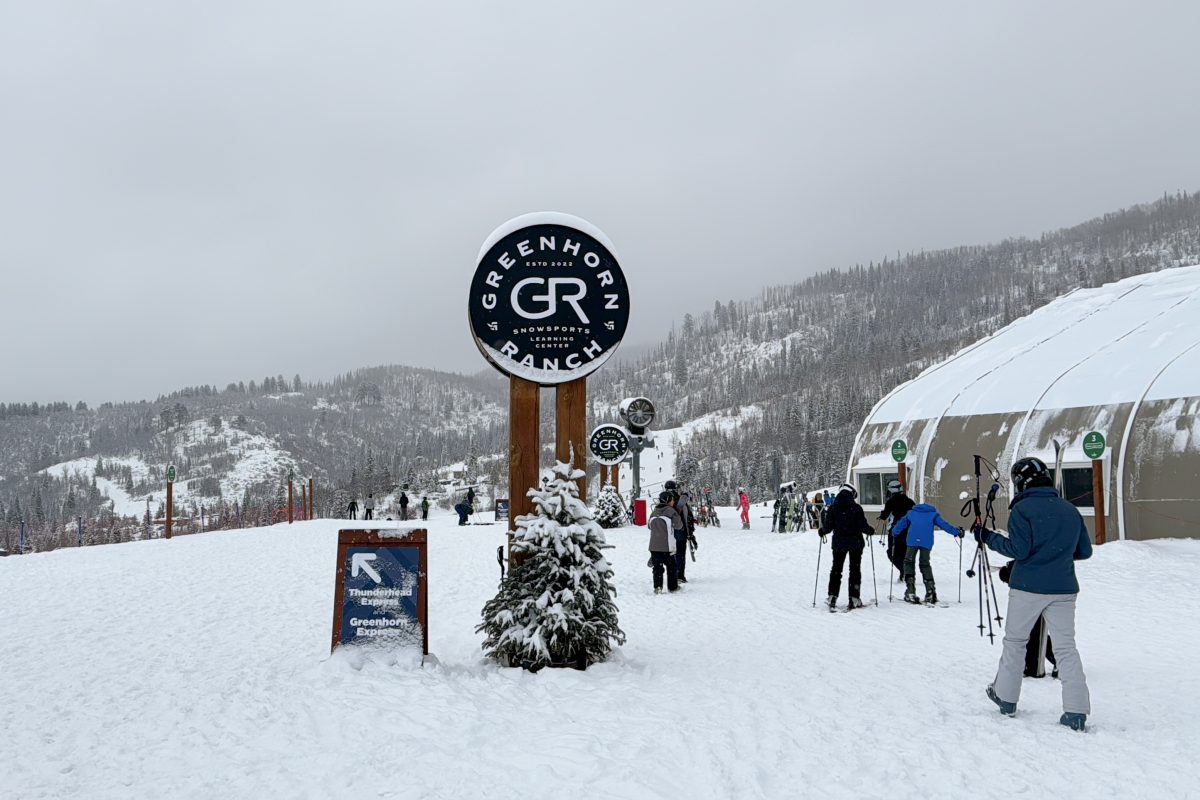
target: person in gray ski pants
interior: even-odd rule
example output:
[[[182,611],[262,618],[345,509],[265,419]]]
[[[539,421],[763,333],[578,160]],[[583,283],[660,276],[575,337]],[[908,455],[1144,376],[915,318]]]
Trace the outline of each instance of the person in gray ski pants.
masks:
[[[1012,469],[1013,487],[1018,491],[1010,506],[1007,537],[979,526],[973,532],[977,540],[991,549],[1016,560],[1009,577],[1010,591],[1002,654],[994,683],[987,688],[987,694],[1005,715],[1014,715],[1020,695],[1027,643],[1033,627],[1043,615],[1055,650],[1062,685],[1063,713],[1060,723],[1080,732],[1085,729],[1086,716],[1091,713],[1089,689],[1075,641],[1075,609],[1079,588],[1073,562],[1091,557],[1092,545],[1081,515],[1073,505],[1062,499],[1054,488],[1047,466],[1037,458],[1017,460]]]

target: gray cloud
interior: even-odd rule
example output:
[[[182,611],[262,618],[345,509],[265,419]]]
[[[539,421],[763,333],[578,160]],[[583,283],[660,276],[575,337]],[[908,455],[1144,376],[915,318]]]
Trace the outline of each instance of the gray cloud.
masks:
[[[525,211],[552,209],[581,215],[603,228],[616,243],[636,298],[629,342],[661,336],[672,318],[824,269],[908,251],[1031,235],[1176,189],[1200,189],[1193,43],[1200,7],[1181,3],[878,3],[649,3],[149,2],[0,3],[0,270],[5,290],[2,400],[132,399],[194,383],[218,383],[278,373],[323,377],[357,366],[393,362],[471,371],[483,367],[465,326],[465,296],[478,246],[495,225]]]

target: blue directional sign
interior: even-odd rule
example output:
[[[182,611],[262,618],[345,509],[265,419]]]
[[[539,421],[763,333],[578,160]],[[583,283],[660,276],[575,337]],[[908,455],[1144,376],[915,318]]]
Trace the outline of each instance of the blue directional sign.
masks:
[[[339,537],[339,564],[335,602],[334,645],[376,643],[390,646],[426,646],[425,621],[425,590],[423,570],[424,530],[396,537],[389,532],[359,531],[342,531]]]

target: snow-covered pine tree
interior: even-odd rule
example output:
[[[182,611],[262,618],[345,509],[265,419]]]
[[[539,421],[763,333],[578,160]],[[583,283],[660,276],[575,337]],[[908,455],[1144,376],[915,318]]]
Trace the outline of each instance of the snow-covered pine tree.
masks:
[[[541,489],[533,488],[526,494],[533,499],[535,514],[517,517],[512,549],[519,562],[502,582],[497,595],[484,606],[478,632],[486,634],[483,648],[489,657],[536,672],[546,666],[570,666],[582,669],[607,657],[613,644],[624,644],[625,636],[618,624],[615,588],[611,584],[612,569],[601,551],[608,548],[602,530],[578,495],[577,481],[584,473],[560,462],[554,466],[555,478]]]
[[[626,514],[620,498],[615,488],[610,484],[606,484],[601,490],[598,496],[594,512],[594,520],[603,528],[616,528],[626,524]]]

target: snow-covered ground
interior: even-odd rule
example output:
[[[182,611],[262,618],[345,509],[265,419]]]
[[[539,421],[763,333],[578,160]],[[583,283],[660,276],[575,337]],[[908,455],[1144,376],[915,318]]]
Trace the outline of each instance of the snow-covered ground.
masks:
[[[729,432],[747,422],[761,418],[762,408],[755,405],[739,406],[737,413],[714,412],[689,421],[680,426],[654,431],[654,447],[643,451],[640,458],[642,496],[654,497],[660,492],[663,484],[675,477],[675,449],[677,445],[685,445],[696,432],[714,429]],[[630,482],[622,477],[622,492],[628,503],[631,490]],[[622,474],[628,474],[632,464],[626,463],[621,466]],[[714,498],[714,502],[719,502],[718,498]]]
[[[974,585],[964,580],[962,606],[955,603],[958,548],[939,537],[932,559],[946,609],[888,603],[885,558],[875,547],[880,606],[837,615],[811,606],[818,539],[812,534],[771,535],[765,509],[754,507],[751,531],[700,529],[698,558],[680,595],[652,595],[644,528],[610,531],[625,644],[611,661],[583,672],[547,670],[535,675],[482,662],[475,626],[499,576],[494,549],[504,540],[502,526],[457,527],[447,515],[430,521],[430,638],[441,665],[421,668],[408,658],[366,661],[329,653],[337,521],[321,521],[0,559],[4,609],[0,623],[0,798],[518,797],[735,798],[1186,797],[1200,783],[1200,693],[1195,675],[1200,643],[1192,634],[1200,599],[1191,589],[1200,570],[1200,541],[1123,542],[1102,546],[1080,569],[1079,642],[1094,699],[1091,731],[1081,736],[1057,725],[1060,687],[1052,679],[1027,680],[1017,718],[1002,718],[983,694],[1001,649],[978,637]],[[865,597],[873,600],[868,558]]]

